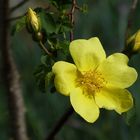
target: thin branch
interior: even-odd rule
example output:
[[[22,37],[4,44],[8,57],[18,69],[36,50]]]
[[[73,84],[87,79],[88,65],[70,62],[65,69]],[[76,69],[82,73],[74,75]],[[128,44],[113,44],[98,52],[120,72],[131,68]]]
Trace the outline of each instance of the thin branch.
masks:
[[[10,35],[9,31],[10,23],[6,21],[9,17],[9,0],[2,0],[0,6],[0,25],[1,23],[0,34],[1,38],[0,39],[0,43],[1,55],[3,66],[3,82],[6,90],[8,101],[9,116],[10,120],[11,135],[11,139],[16,140],[26,140],[28,139],[26,133],[25,117],[24,115],[25,111],[21,88],[19,80],[20,77],[14,60],[12,54],[10,46]]]
[[[75,9],[77,9],[78,5],[77,7],[76,0],[72,0],[72,6],[70,12],[70,19],[72,27],[74,24],[74,17]],[[70,40],[71,42],[74,38],[73,31],[73,28],[70,33]]]
[[[127,39],[128,39],[130,35],[130,31],[133,23],[134,14],[138,3],[138,0],[132,0],[132,3],[130,8],[130,12],[129,12],[127,25],[125,35],[125,42],[124,46],[125,46],[123,51],[121,52],[125,54],[130,58],[132,57],[133,54],[134,56],[134,52],[131,50],[127,48]]]
[[[63,115],[58,121],[49,134],[45,140],[53,140],[55,136],[60,130],[69,118],[73,113],[73,111],[74,111],[72,107],[70,107]]]
[[[21,15],[20,15],[16,17],[12,17],[8,19],[7,20],[11,22],[15,20],[17,20],[26,15],[27,14],[23,14]],[[49,4],[46,9],[45,7],[45,10],[49,10],[50,8]]]
[[[50,56],[52,56],[52,53],[48,51],[48,50],[44,45],[41,40],[39,43],[40,47],[44,50],[44,52]]]
[[[125,35],[125,41],[128,39],[130,30],[131,28],[132,27],[134,14],[137,6],[138,0],[132,0],[132,3],[130,8],[130,12],[129,12],[127,25]]]
[[[23,17],[25,15],[21,15],[16,17],[12,17],[6,20],[9,22],[11,22],[19,19]]]
[[[17,5],[10,9],[10,12],[14,12],[16,10],[20,7],[24,5],[25,3],[29,1],[30,0],[23,0],[23,1],[17,4]]]

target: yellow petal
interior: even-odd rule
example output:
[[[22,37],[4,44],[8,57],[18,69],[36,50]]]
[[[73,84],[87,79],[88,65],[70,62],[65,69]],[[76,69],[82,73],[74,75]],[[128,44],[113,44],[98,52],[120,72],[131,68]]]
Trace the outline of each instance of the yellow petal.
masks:
[[[89,98],[88,96],[84,95],[81,89],[79,88],[77,88],[71,92],[70,95],[70,100],[73,107],[76,112],[88,122],[92,123],[96,121],[99,116],[99,109],[94,100],[94,98]]]
[[[57,62],[53,65],[52,70],[55,75],[54,83],[57,90],[59,92],[67,96],[67,94],[68,96],[70,92],[75,86],[75,81],[77,72],[77,68],[73,64],[62,61],[59,61]]]
[[[104,108],[110,110],[114,110],[120,114],[123,112],[125,112],[129,110],[133,105],[133,99],[129,91],[125,89],[113,88],[110,87],[110,88],[103,89],[98,93],[95,94],[95,99],[96,103],[100,108]]]
[[[107,85],[111,85],[119,88],[126,88],[130,86],[136,81],[137,77],[137,73],[135,69],[131,67],[130,67],[127,65],[128,61],[128,57],[125,55],[121,53],[116,53],[110,56],[104,61],[101,63],[97,70],[101,72],[107,82]]]
[[[97,67],[98,64],[106,58],[106,55],[104,50],[98,38],[96,37],[92,38],[88,40],[82,39],[75,40],[70,43],[70,52],[75,63],[79,71],[87,71],[92,69],[92,70]]]

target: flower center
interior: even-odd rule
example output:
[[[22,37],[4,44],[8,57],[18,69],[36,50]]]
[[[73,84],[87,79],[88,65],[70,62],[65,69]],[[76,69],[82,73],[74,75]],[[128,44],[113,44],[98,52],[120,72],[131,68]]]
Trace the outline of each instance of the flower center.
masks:
[[[88,71],[83,74],[79,72],[78,75],[78,79],[77,77],[76,82],[77,86],[82,88],[83,89],[83,93],[87,95],[88,93],[88,96],[93,96],[95,92],[99,92],[101,89],[102,88],[106,85],[107,82],[104,78],[101,73],[96,71],[91,70],[89,71]]]

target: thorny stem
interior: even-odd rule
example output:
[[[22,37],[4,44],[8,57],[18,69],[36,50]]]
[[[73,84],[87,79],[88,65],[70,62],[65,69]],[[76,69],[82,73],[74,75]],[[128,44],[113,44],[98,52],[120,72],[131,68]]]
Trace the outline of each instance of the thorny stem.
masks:
[[[70,13],[70,19],[72,27],[74,24],[74,17],[75,9],[79,8],[78,7],[76,3],[76,0],[72,0],[72,5]],[[71,42],[74,38],[73,31],[73,28],[70,32],[70,40]]]
[[[16,10],[20,7],[24,5],[25,3],[29,1],[30,0],[24,0],[22,1],[12,8],[10,9],[10,13],[15,11]]]
[[[50,56],[52,56],[52,53],[49,52],[47,48],[46,48],[42,42],[41,40],[39,43],[39,44],[44,51]]]
[[[10,24],[7,20],[9,17],[9,0],[2,0],[0,6],[0,27],[1,25],[0,32],[0,37],[1,35],[0,42],[1,55],[3,66],[3,82],[6,90],[6,94],[8,99],[8,103],[9,115],[10,121],[11,135],[9,139],[16,140],[27,140],[26,128],[25,117],[25,112],[24,103],[22,95],[22,91],[20,83],[20,78],[19,73],[16,66],[15,62],[13,58],[12,53],[10,46],[10,39],[9,28]]]

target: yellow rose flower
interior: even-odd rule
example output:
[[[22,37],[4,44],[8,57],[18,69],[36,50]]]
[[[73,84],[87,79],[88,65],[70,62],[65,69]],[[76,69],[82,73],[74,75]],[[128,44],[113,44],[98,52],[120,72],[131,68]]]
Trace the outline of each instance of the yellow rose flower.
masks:
[[[133,105],[133,99],[130,93],[126,88],[130,86],[136,81],[137,77],[137,73],[135,69],[127,65],[128,61],[129,60],[127,56],[121,53],[115,53],[106,58],[106,54],[98,38],[95,37],[88,40],[82,39],[75,40],[70,43],[70,52],[72,57],[75,64],[70,63],[62,61],[58,61],[53,65],[52,70],[55,75],[54,83],[57,91],[66,96],[70,96],[70,100],[73,107],[76,112],[87,121],[91,123],[96,121],[99,116],[99,108],[104,108],[110,110],[114,110],[120,114],[129,110]]]

